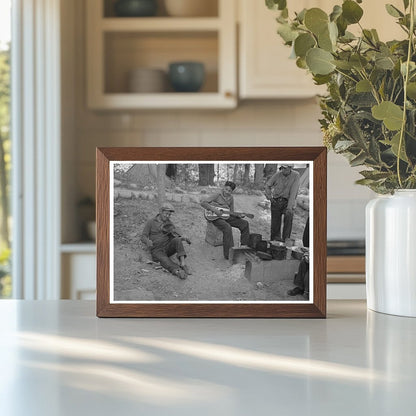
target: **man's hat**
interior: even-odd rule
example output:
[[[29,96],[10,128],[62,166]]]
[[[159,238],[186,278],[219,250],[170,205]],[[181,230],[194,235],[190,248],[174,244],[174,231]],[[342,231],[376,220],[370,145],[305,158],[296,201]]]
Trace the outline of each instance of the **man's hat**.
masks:
[[[169,202],[165,202],[161,204],[160,210],[163,211],[167,211],[174,212],[175,210],[172,204],[168,203]]]
[[[279,169],[280,170],[284,169],[285,168],[293,168],[293,165],[291,164],[284,164],[280,166]]]

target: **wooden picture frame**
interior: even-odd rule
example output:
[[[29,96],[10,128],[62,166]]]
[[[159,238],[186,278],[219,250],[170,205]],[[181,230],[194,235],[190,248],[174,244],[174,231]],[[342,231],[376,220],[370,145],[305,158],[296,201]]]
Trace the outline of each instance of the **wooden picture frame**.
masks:
[[[97,317],[157,317],[264,318],[326,318],[326,274],[327,150],[323,147],[297,147],[183,148],[164,148],[137,147],[133,148],[97,148],[96,155],[97,247]],[[143,227],[140,221],[148,207],[141,198],[151,198],[155,212],[157,206],[155,196],[145,196],[153,191],[143,191],[135,184],[121,183],[113,175],[129,176],[126,172],[147,168],[150,172],[154,166],[184,166],[185,178],[188,167],[197,173],[202,164],[216,166],[218,179],[229,173],[229,167],[239,172],[247,169],[249,175],[255,167],[266,164],[277,166],[277,173],[286,169],[281,165],[290,164],[292,170],[302,171],[307,179],[307,213],[301,218],[310,218],[310,257],[306,258],[311,278],[308,298],[305,288],[304,299],[279,295],[270,300],[266,282],[256,281],[258,274],[251,280],[254,268],[273,270],[267,275],[274,280],[274,273],[281,273],[287,263],[293,270],[281,280],[286,283],[292,278],[295,265],[292,260],[298,239],[286,240],[283,246],[288,247],[283,263],[259,259],[260,253],[257,246],[252,258],[254,248],[245,250],[246,245],[232,250],[234,261],[239,248],[243,254],[235,265],[229,264],[243,273],[237,277],[237,283],[249,288],[245,298],[240,299],[237,295],[221,300],[203,295],[176,300],[177,293],[173,289],[163,298],[134,295],[130,294],[142,289],[141,282],[153,282],[153,276],[179,288],[187,286],[187,293],[193,293],[192,285],[198,281],[198,269],[183,282],[169,272],[162,275],[162,267],[150,260],[147,268],[141,268],[144,260],[136,254],[140,249],[140,237]],[[186,211],[188,215],[196,215],[185,224],[199,224],[203,219],[203,209],[195,202],[189,202],[189,198],[182,197],[181,202],[171,201],[177,211],[174,216]],[[192,238],[197,239],[195,249],[202,247],[219,257],[222,252],[221,247],[202,246],[203,242],[194,231]],[[129,270],[122,276],[129,286],[122,286],[118,265],[128,265]],[[255,201],[251,196],[239,196],[240,201]],[[272,250],[272,245],[284,243],[269,242],[265,239],[267,246]],[[270,218],[266,207],[262,213],[265,218]],[[194,204],[188,209],[182,208],[185,203]],[[127,227],[121,228],[121,221],[127,221]],[[137,207],[135,211],[127,211],[128,207]],[[120,240],[124,245],[124,250],[119,249]],[[219,274],[217,281],[224,281]],[[215,258],[212,267],[217,267]],[[228,264],[221,258],[222,265]],[[210,275],[204,280],[209,283]],[[270,287],[277,284],[272,280]],[[198,188],[198,192],[203,193],[203,189]],[[132,212],[131,216],[122,213]],[[183,273],[174,269],[174,273]],[[263,270],[261,276],[267,276]],[[168,193],[169,198],[176,198]],[[302,224],[299,218],[299,229]],[[125,254],[126,248],[130,255]]]

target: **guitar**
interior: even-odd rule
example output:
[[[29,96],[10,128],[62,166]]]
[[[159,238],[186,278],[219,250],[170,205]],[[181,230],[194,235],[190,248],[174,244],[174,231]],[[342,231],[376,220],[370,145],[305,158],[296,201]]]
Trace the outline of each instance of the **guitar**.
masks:
[[[218,207],[217,210],[221,211],[221,215],[218,215],[214,212],[208,209],[205,209],[204,215],[206,220],[210,222],[220,218],[223,219],[227,219],[231,217],[232,216],[243,217],[247,217],[251,219],[254,218],[254,215],[249,213],[237,212],[232,212],[228,209],[226,208],[222,208]]]

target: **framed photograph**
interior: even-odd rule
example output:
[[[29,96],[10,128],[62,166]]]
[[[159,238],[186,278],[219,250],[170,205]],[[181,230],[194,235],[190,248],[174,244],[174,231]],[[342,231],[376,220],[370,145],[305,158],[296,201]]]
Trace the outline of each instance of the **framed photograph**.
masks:
[[[326,147],[167,148],[97,148],[97,317],[220,317],[271,318],[280,317],[325,318],[326,311]]]

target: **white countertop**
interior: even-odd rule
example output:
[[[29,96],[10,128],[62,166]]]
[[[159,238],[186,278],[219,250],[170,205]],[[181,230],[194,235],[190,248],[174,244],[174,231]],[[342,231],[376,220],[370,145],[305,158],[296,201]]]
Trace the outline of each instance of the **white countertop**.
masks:
[[[416,415],[416,319],[391,316],[367,311],[363,301],[329,301],[327,320],[283,319],[101,319],[95,318],[95,301],[12,301],[2,300],[0,307],[0,415],[9,416],[153,415],[321,415]]]

